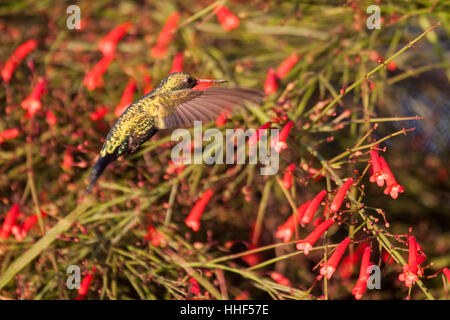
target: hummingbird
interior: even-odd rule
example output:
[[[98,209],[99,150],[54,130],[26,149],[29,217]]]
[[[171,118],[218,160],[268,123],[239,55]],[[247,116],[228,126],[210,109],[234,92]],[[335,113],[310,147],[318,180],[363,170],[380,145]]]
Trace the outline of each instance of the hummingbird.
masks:
[[[136,152],[141,145],[148,140],[160,130],[193,125],[194,121],[201,121],[205,123],[215,119],[224,111],[243,106],[248,102],[259,103],[264,95],[260,90],[244,88],[209,87],[213,84],[226,82],[226,80],[197,79],[183,72],[176,72],[168,75],[154,90],[131,104],[116,121],[110,130],[101,149],[100,154],[91,172],[90,181],[85,193],[90,192],[98,179],[108,165],[120,156]]]

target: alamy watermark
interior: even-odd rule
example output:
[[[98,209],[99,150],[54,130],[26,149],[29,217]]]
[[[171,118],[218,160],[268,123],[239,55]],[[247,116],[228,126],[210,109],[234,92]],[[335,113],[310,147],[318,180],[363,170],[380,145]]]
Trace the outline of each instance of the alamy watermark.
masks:
[[[381,27],[381,22],[380,7],[377,5],[369,5],[366,10],[367,14],[370,14],[366,21],[366,25],[369,30],[378,29],[382,28]]]
[[[79,6],[77,5],[71,5],[67,7],[66,12],[67,14],[71,14],[67,17],[66,21],[66,25],[69,30],[73,30],[75,29],[80,30],[81,28],[81,10]]]

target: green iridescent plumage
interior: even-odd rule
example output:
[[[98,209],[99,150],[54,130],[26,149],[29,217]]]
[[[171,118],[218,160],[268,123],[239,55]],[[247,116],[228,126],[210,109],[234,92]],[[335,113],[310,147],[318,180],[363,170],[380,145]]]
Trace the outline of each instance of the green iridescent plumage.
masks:
[[[194,121],[202,121],[207,122],[213,120],[223,111],[238,106],[243,106],[246,101],[258,103],[263,95],[259,90],[236,88],[221,88],[215,87],[199,90],[196,86],[203,82],[224,82],[211,80],[198,80],[182,72],[171,74],[162,81],[160,85],[148,94],[130,105],[117,120],[108,134],[101,150],[100,155],[92,170],[90,183],[86,191],[89,192],[108,164],[115,160],[122,155],[135,152],[141,144],[148,140],[159,130],[192,125]]]

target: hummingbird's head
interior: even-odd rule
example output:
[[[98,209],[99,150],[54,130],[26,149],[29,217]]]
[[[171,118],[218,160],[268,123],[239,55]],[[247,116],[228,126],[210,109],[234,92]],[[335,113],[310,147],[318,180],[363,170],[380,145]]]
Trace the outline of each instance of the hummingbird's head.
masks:
[[[165,77],[157,88],[161,91],[169,91],[186,89],[190,89],[194,88],[197,84],[212,83],[218,83],[225,82],[225,80],[217,80],[201,79],[197,79],[193,77],[188,74],[181,72],[170,73],[166,78]]]

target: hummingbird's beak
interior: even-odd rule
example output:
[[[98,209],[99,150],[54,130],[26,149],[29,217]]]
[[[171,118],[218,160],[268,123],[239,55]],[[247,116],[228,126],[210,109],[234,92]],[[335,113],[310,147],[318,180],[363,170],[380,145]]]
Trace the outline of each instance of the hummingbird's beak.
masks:
[[[197,85],[206,84],[219,83],[223,83],[228,81],[226,80],[221,80],[205,79],[196,79],[197,83]]]

